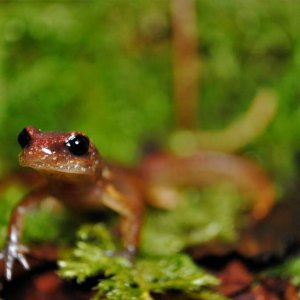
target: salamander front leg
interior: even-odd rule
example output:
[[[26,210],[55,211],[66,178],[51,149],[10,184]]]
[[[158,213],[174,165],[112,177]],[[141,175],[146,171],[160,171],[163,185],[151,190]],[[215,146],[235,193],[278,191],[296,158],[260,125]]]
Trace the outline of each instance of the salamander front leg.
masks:
[[[121,215],[121,222],[120,224],[124,247],[124,251],[122,254],[131,260],[135,256],[139,242],[140,238],[140,234],[142,223],[143,205],[140,199],[136,199],[130,198],[122,194],[116,190],[112,185],[107,186],[103,195],[103,204],[115,211]]]
[[[12,279],[13,267],[16,259],[25,269],[29,269],[29,265],[24,255],[26,253],[29,251],[28,248],[20,243],[21,235],[23,230],[23,226],[24,216],[28,209],[35,205],[43,199],[46,195],[46,191],[44,187],[32,192],[25,196],[21,202],[13,209],[10,219],[5,246],[3,250],[0,254],[0,259],[4,260],[5,268],[5,277],[8,281]]]

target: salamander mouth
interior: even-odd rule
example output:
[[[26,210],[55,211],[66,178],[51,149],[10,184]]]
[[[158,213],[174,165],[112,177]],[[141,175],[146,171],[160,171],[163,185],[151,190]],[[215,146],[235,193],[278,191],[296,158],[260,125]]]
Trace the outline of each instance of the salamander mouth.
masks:
[[[78,164],[75,164],[69,163],[53,165],[54,164],[47,164],[46,162],[36,161],[32,161],[32,160],[29,162],[25,160],[20,157],[19,161],[21,166],[24,167],[28,167],[33,169],[41,173],[50,174],[61,174],[59,175],[66,174],[70,175],[73,174],[80,174],[85,175],[83,174],[89,175],[91,172],[90,168],[82,166]]]

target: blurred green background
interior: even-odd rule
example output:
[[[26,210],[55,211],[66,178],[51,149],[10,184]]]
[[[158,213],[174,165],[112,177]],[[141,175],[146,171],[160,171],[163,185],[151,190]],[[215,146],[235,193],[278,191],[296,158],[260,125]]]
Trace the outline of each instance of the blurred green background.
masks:
[[[47,130],[81,130],[87,133],[95,142],[104,156],[125,163],[131,163],[136,160],[142,144],[147,140],[166,141],[175,128],[172,71],[171,42],[172,33],[170,1],[135,0],[85,1],[36,1],[14,0],[0,3],[0,171],[17,165],[18,148],[16,136],[24,126],[31,125]],[[286,188],[294,181],[297,174],[296,158],[300,144],[297,134],[300,130],[300,87],[298,83],[300,72],[300,2],[288,0],[263,1],[259,0],[197,0],[197,15],[199,42],[199,58],[201,62],[201,77],[198,115],[202,129],[221,129],[247,110],[258,88],[267,86],[273,88],[279,96],[279,104],[277,114],[268,130],[242,152],[257,159],[276,180],[280,187]]]

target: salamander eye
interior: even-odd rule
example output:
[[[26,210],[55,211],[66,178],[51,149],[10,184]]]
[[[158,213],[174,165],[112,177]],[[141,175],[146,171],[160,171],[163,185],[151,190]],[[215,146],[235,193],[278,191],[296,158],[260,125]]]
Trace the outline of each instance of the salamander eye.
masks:
[[[82,135],[72,135],[65,141],[65,145],[71,153],[77,156],[79,156],[83,155],[87,153],[89,148],[89,139],[86,137]]]
[[[25,127],[19,134],[17,139],[19,144],[21,147],[23,149],[30,144],[31,140],[31,139],[30,135],[26,129]]]

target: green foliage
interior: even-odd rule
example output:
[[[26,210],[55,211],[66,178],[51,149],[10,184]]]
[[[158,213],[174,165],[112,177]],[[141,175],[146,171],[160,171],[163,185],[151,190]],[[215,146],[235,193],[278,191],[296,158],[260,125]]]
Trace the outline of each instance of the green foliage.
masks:
[[[79,226],[77,221],[70,215],[66,211],[59,209],[54,209],[50,207],[45,206],[41,206],[40,208],[32,211],[27,214],[25,218],[25,226],[23,238],[26,243],[33,242],[37,243],[50,242],[54,242],[58,244],[62,243],[66,243],[73,240],[74,236],[74,230]]]
[[[49,130],[82,129],[90,135],[105,156],[128,162],[136,158],[141,141],[151,138],[163,141],[172,128],[172,81],[170,1],[136,1],[115,0],[111,1],[77,1],[71,4],[65,3],[40,2],[1,5],[0,18],[0,139],[5,141],[0,150],[0,169],[6,164],[15,165],[17,150],[15,137],[23,126],[30,124]],[[256,157],[274,175],[281,186],[286,187],[295,175],[294,157],[299,148],[300,112],[298,102],[300,91],[298,83],[300,56],[299,15],[300,7],[299,2],[275,0],[271,4],[267,1],[252,1],[226,0],[197,0],[197,17],[199,28],[199,51],[201,62],[201,87],[199,119],[202,129],[223,128],[247,109],[257,89],[263,86],[269,86],[279,94],[279,107],[278,114],[269,130],[253,144],[245,149],[246,154]]]
[[[258,159],[273,175],[280,187],[287,187],[296,173],[295,154],[299,149],[300,144],[297,136],[300,126],[298,96],[300,91],[296,82],[299,75],[299,54],[300,36],[298,31],[300,6],[298,2],[283,2],[279,0],[270,2],[257,0],[253,1],[226,0],[221,2],[217,0],[197,0],[199,32],[202,58],[202,70],[200,119],[202,128],[215,129],[224,127],[246,110],[257,89],[264,86],[274,88],[279,97],[279,110],[274,122],[262,136],[244,150],[245,153]]]
[[[271,269],[266,272],[267,275],[272,276],[276,276],[286,278],[290,278],[293,283],[294,284],[299,287],[300,287],[300,257],[298,256],[293,258],[292,258],[284,262],[278,266]]]
[[[151,293],[162,293],[167,290],[178,290],[196,299],[223,299],[215,293],[210,288],[217,283],[216,279],[200,268],[195,265],[187,255],[180,253],[186,247],[208,241],[212,239],[223,239],[231,242],[235,237],[236,222],[241,210],[244,206],[239,195],[233,186],[225,185],[205,188],[201,191],[190,189],[183,191],[184,200],[179,205],[177,209],[166,211],[151,209],[147,211],[140,249],[140,255],[133,267],[124,257],[110,255],[120,250],[119,241],[114,240],[104,225],[84,226],[78,231],[78,241],[75,248],[71,250],[71,254],[60,262],[61,274],[67,278],[75,278],[79,281],[83,281],[90,277],[103,273],[105,278],[100,280],[96,288],[98,297],[104,294],[109,299],[151,299]],[[24,236],[25,243],[32,242],[62,241],[64,243],[71,241],[78,224],[63,211],[58,209],[49,199],[37,209],[27,213],[26,218]],[[26,192],[18,186],[11,185],[1,196],[0,207],[1,212],[0,225],[0,243],[2,247],[5,240],[7,224],[11,210]]]
[[[162,293],[167,290],[178,290],[196,299],[221,299],[210,288],[218,282],[211,275],[196,266],[187,255],[179,253],[188,246],[198,244],[217,238],[229,241],[235,239],[235,225],[243,205],[239,195],[231,185],[221,185],[206,188],[201,191],[190,189],[183,191],[184,201],[174,210],[166,211],[151,209],[147,212],[140,250],[140,254],[134,267],[124,257],[110,256],[114,252],[119,251],[119,246],[103,225],[83,226],[78,235],[78,241],[75,248],[71,250],[72,254],[60,262],[61,274],[67,278],[75,278],[81,282],[90,277],[104,273],[105,279],[100,280],[96,288],[98,292],[98,298],[104,294],[109,299],[151,299],[151,293]],[[26,243],[30,242],[61,241],[65,243],[72,238],[78,223],[48,201],[38,209],[30,212],[26,217],[24,239]],[[2,247],[5,240],[7,223],[11,209],[18,202],[25,192],[21,187],[12,185],[1,195],[0,208],[2,213],[0,220],[0,243]]]
[[[107,299],[113,300],[118,299],[153,299],[151,293],[161,293],[170,290],[176,290],[199,297],[203,295],[202,299],[213,299],[214,294],[210,289],[219,282],[214,277],[195,265],[187,255],[181,254],[176,254],[165,257],[154,257],[148,256],[138,257],[134,263],[130,263],[125,257],[112,255],[117,249],[112,238],[106,228],[102,224],[90,226],[84,226],[79,232],[77,245],[67,257],[59,263],[60,267],[60,274],[66,278],[76,278],[80,281],[84,281],[88,277],[94,276],[100,273],[104,273],[104,278],[100,279],[96,288],[97,292],[94,299],[99,299],[103,296]],[[207,291],[209,291],[210,298],[205,296]]]
[[[70,241],[74,237],[72,233],[78,225],[78,221],[77,221],[63,210],[51,205],[45,205],[41,204],[37,209],[30,210],[25,216],[25,225],[23,238],[25,243],[34,242],[47,242],[51,241],[62,242]],[[6,237],[7,224],[13,207],[20,201],[25,192],[24,189],[12,184],[5,192],[0,194],[0,209],[1,213],[0,218],[0,247],[3,247]]]
[[[8,165],[17,165],[16,134],[26,125],[33,125],[46,130],[70,130],[79,129],[87,132],[95,142],[104,156],[127,162],[133,161],[137,155],[141,141],[150,138],[161,141],[173,130],[171,40],[170,1],[128,1],[122,0],[98,1],[52,2],[31,3],[14,0],[14,5],[2,3],[0,13],[0,141],[0,172]],[[281,187],[286,188],[295,177],[296,171],[295,157],[299,149],[300,112],[299,105],[300,86],[298,82],[300,69],[299,2],[274,0],[271,5],[268,1],[210,0],[197,0],[201,69],[201,88],[199,117],[202,129],[212,129],[224,127],[246,110],[253,96],[262,85],[271,87],[279,96],[278,114],[269,129],[251,145],[243,149],[245,153],[258,159],[276,179]],[[164,212],[153,210],[147,218],[143,236],[142,253],[160,256],[160,260],[168,264],[169,257],[187,262],[177,253],[186,246],[216,238],[234,239],[235,215],[240,211],[238,197],[235,192],[212,188],[200,194],[191,191],[186,194],[190,204],[182,204],[179,210]],[[38,240],[49,239],[47,232],[54,238],[59,235],[62,219],[54,214],[37,212],[38,217],[29,217],[26,239],[31,236]],[[24,192],[12,187],[0,198],[0,241],[4,239],[9,212]],[[110,277],[104,286],[98,289],[107,291],[118,283]],[[131,270],[123,259],[111,264],[117,267],[124,264],[124,272]],[[108,262],[104,261],[97,271],[102,270]]]
[[[11,186],[11,187],[7,189],[4,193],[1,193],[0,204],[0,212],[1,210],[0,219],[0,242],[1,248],[3,245],[6,237],[6,233],[7,225],[11,211],[15,204],[19,201],[21,197],[24,193],[19,187],[15,186]]]
[[[74,249],[60,263],[60,274],[66,278],[75,278],[80,282],[90,277],[104,273],[104,278],[100,279],[96,288],[98,292],[95,300],[104,295],[108,299],[151,299],[151,293],[162,293],[168,290],[178,290],[196,299],[223,299],[212,291],[211,287],[217,283],[216,279],[200,268],[196,266],[186,254],[180,252],[188,246],[203,243],[212,239],[234,240],[235,236],[235,223],[242,207],[241,202],[237,193],[232,186],[222,185],[205,189],[201,192],[192,189],[185,191],[186,199],[176,209],[168,211],[154,210],[147,211],[145,224],[143,228],[142,239],[140,247],[140,254],[133,265],[124,257],[111,255],[121,249],[103,225],[85,226],[78,232],[78,241]]]
[[[137,139],[146,132],[166,130],[166,116],[170,115],[170,104],[168,97],[169,59],[166,54],[157,55],[145,45],[141,48],[133,41],[146,38],[140,30],[143,25],[148,33],[147,19],[151,20],[152,16],[158,17],[159,22],[166,25],[166,12],[163,5],[154,5],[148,0],[148,12],[144,15],[143,7],[132,2],[117,1],[101,2],[96,0],[88,3],[75,2],[72,6],[65,3],[48,3],[1,6],[0,19],[0,47],[1,51],[0,62],[2,68],[0,74],[0,90],[3,100],[0,105],[0,139],[6,140],[6,147],[0,149],[2,157],[9,157],[13,164],[17,150],[15,139],[17,133],[26,125],[31,124],[46,130],[70,130],[79,129],[87,132],[99,146],[104,154],[117,157],[121,160],[131,160],[135,155],[138,148]],[[160,44],[165,48],[164,39]],[[157,29],[164,31],[165,27]]]
[[[170,255],[178,252],[186,247],[206,242],[215,239],[220,239],[228,241],[233,241],[236,237],[236,232],[237,220],[244,205],[240,195],[232,185],[221,184],[205,188],[200,191],[194,189],[190,189],[185,191],[183,200],[176,209],[167,211],[157,210],[151,210],[147,213],[142,238],[141,251],[147,253],[154,255]]]

